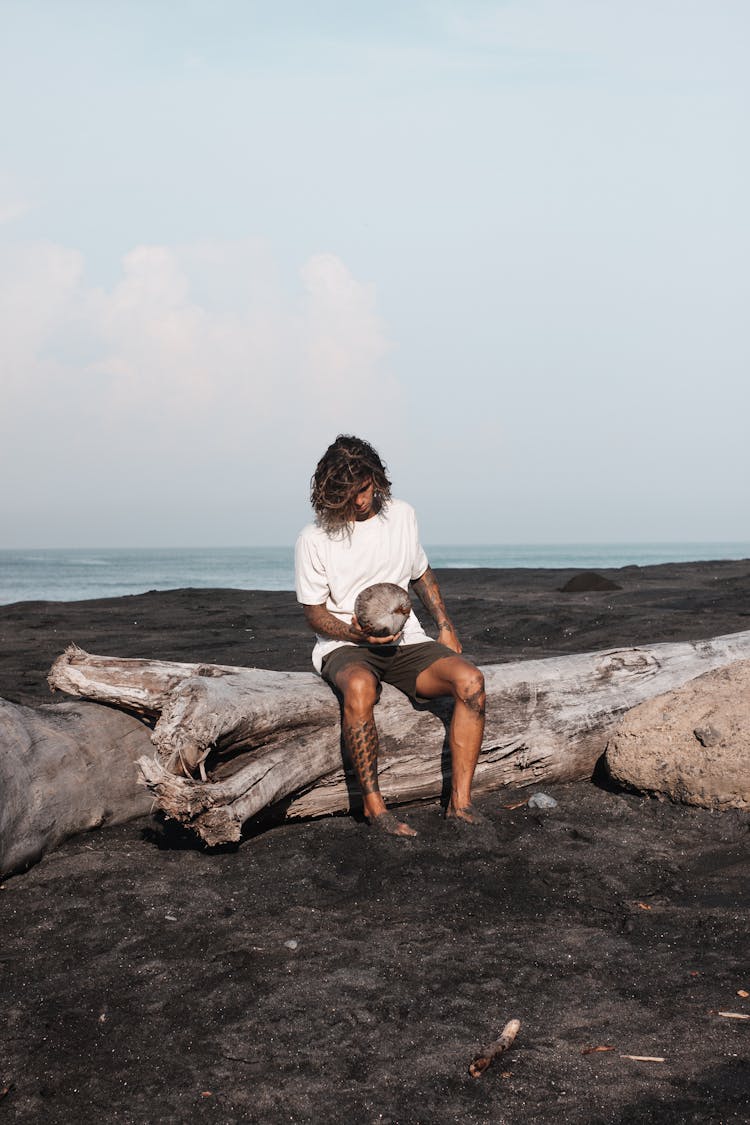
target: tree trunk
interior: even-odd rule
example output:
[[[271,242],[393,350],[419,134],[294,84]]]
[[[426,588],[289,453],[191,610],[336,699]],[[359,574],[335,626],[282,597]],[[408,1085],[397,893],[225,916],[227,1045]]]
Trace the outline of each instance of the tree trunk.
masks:
[[[240,839],[243,822],[270,804],[287,800],[286,816],[312,816],[348,809],[352,795],[342,767],[338,702],[326,684],[312,674],[96,657],[71,647],[56,661],[49,678],[51,686],[158,719],[152,737],[158,757],[138,759],[143,779],[164,812],[192,828],[211,845]],[[623,713],[643,701],[670,690],[711,669],[750,657],[750,631],[694,643],[667,644],[489,666],[484,668],[487,685],[487,727],[475,781],[474,792],[589,777],[606,744],[607,735]],[[380,740],[380,786],[390,804],[435,797],[446,789],[449,764],[446,732],[450,714],[449,700],[418,707],[387,685],[376,711]],[[205,765],[210,771],[208,781],[185,776]]]
[[[150,750],[149,728],[131,715],[90,703],[69,703],[32,709],[0,700],[0,876],[23,870],[71,834],[109,823],[116,823],[147,813],[154,800],[136,783],[138,775],[136,761]]]

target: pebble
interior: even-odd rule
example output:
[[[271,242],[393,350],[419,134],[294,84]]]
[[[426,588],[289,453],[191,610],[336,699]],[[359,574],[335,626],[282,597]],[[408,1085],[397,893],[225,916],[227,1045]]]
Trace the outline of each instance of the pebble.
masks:
[[[291,939],[284,942],[285,947],[291,950],[296,950],[299,944],[297,940]]]
[[[537,792],[532,794],[527,803],[529,808],[546,809],[551,809],[557,807],[558,803],[554,798],[542,792]]]

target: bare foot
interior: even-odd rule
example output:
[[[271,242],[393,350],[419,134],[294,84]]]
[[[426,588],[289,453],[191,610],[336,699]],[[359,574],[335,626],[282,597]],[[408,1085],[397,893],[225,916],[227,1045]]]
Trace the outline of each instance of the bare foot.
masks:
[[[489,824],[488,818],[483,815],[477,808],[470,803],[464,806],[458,807],[450,803],[446,809],[445,818],[447,820],[458,822],[471,826],[484,826]]]
[[[398,820],[392,811],[386,811],[375,816],[367,818],[369,826],[377,831],[390,835],[402,837],[417,837],[417,832],[404,822]]]

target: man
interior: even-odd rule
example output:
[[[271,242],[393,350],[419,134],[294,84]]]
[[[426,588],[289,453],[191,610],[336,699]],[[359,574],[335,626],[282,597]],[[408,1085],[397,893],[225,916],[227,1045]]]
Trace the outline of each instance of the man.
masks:
[[[378,786],[378,737],[373,714],[382,681],[394,685],[415,700],[424,700],[451,694],[455,701],[449,736],[452,765],[452,788],[445,818],[477,825],[482,817],[471,805],[471,786],[483,736],[485,700],[482,672],[460,655],[462,647],[446,611],[436,579],[420,544],[414,510],[405,502],[391,498],[391,484],[379,455],[365,440],[341,434],[320,459],[311,482],[311,502],[318,519],[300,532],[295,553],[297,598],[316,637],[312,664],[339,693],[343,701],[342,729],[345,748],[351,759],[362,794],[365,817],[372,826],[395,836],[415,836],[414,830],[387,810]],[[355,599],[366,586],[389,581],[407,590],[411,583],[438,628],[438,642],[429,640],[412,611],[401,633],[384,638],[365,635],[353,614]]]

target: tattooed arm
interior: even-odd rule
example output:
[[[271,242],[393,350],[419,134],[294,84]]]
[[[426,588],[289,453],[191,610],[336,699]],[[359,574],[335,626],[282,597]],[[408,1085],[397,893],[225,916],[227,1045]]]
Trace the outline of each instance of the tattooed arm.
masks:
[[[454,627],[447,613],[439,587],[433,571],[428,567],[421,577],[411,583],[421,601],[433,619],[439,630],[438,641],[458,653],[462,653],[462,646]]]
[[[365,644],[369,645],[392,644],[399,638],[400,634],[387,637],[370,637],[359,626],[354,616],[349,624],[337,617],[328,610],[325,605],[320,605],[303,605],[303,610],[307,621],[312,630],[320,635],[353,644]]]

